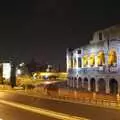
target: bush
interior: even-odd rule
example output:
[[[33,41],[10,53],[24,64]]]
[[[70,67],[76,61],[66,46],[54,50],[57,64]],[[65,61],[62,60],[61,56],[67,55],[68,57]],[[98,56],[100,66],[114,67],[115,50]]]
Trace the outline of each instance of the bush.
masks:
[[[20,86],[24,88],[22,89],[34,89],[36,87],[32,84],[24,84]]]
[[[17,77],[16,82],[17,87],[18,86],[22,86],[24,84],[32,84],[32,80],[30,76],[25,75],[23,76]]]

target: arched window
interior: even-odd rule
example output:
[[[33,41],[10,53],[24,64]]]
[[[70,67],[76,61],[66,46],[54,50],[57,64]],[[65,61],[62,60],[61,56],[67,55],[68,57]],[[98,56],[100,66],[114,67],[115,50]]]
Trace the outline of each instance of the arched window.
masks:
[[[108,65],[110,66],[114,66],[117,62],[117,55],[115,50],[113,49],[112,48],[109,52],[108,57]]]
[[[88,56],[86,55],[82,57],[83,68],[84,66],[85,68],[88,64]]]
[[[100,66],[104,65],[105,63],[105,56],[103,51],[99,51],[97,57],[97,65]]]
[[[89,58],[89,64],[90,66],[94,66],[95,62],[95,55],[93,54],[91,54]]]

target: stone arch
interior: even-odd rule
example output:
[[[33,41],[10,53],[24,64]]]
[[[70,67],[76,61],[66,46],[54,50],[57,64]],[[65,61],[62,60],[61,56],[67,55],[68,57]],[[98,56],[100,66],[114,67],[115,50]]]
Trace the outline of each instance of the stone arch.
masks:
[[[78,79],[78,84],[79,88],[82,88],[82,78],[80,76]]]
[[[97,57],[97,65],[99,66],[103,66],[105,63],[105,55],[103,50],[102,50],[98,52]]]
[[[77,88],[77,77],[74,77],[74,88]]]
[[[86,76],[84,79],[84,89],[87,90],[88,90],[88,78]]]
[[[73,85],[73,79],[74,81],[73,75],[70,80],[70,86],[72,89]]]
[[[98,81],[98,89],[100,93],[105,93],[106,91],[106,83],[104,79],[102,78],[101,77]]]
[[[117,80],[113,78],[114,79],[110,79],[109,83],[110,91],[111,94],[117,94],[118,92],[118,81]]]
[[[91,91],[94,92],[95,92],[96,84],[95,85],[95,81],[96,83],[95,78],[91,78],[90,81]]]
[[[117,62],[117,54],[115,49],[113,48],[109,51],[108,58],[108,65],[111,66],[115,66]]]

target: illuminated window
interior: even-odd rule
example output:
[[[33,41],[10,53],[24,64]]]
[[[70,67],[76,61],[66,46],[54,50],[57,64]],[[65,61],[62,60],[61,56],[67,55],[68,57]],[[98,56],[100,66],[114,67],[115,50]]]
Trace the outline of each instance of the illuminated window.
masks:
[[[115,50],[113,49],[112,48],[109,52],[108,57],[108,65],[112,66],[116,64],[117,62],[117,55]]]
[[[82,57],[83,68],[84,66],[85,68],[88,64],[88,56],[86,55]]]
[[[91,67],[94,66],[95,62],[95,57],[93,53],[91,56],[90,54],[89,60],[89,64]]]
[[[105,56],[103,51],[100,51],[97,56],[97,65],[100,66],[104,65],[105,63]]]

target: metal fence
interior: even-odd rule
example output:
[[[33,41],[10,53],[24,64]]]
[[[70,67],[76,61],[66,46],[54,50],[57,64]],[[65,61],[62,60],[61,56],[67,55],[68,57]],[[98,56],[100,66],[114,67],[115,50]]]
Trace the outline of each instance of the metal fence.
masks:
[[[112,95],[107,95],[95,93],[87,92],[83,92],[72,90],[62,89],[58,89],[58,91],[50,90],[45,90],[40,92],[44,93],[45,96],[52,98],[56,98],[62,100],[72,101],[81,103],[92,104],[106,106],[110,107],[114,107],[119,106],[120,108],[120,102],[119,95],[114,96]]]

